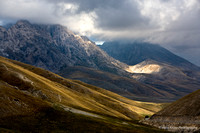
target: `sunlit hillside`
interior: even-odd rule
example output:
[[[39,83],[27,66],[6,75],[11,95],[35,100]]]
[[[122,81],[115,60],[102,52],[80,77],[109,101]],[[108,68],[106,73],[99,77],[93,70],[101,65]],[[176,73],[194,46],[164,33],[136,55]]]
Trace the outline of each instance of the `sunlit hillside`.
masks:
[[[0,110],[0,123],[4,128],[9,127],[8,122],[10,125],[14,124],[10,120],[18,121],[25,122],[30,119],[37,123],[38,117],[40,119],[44,118],[49,120],[48,115],[49,112],[55,115],[52,119],[56,118],[57,112],[61,112],[64,116],[68,113],[78,119],[76,115],[81,116],[81,119],[87,117],[87,121],[98,120],[99,122],[104,121],[108,121],[107,118],[118,119],[122,119],[125,121],[133,120],[137,120],[142,118],[146,115],[151,115],[160,110],[165,105],[163,104],[147,103],[143,102],[133,101],[106,90],[90,85],[84,83],[79,81],[75,81],[63,78],[57,75],[45,70],[28,65],[15,61],[0,57],[0,86],[1,90],[0,95],[1,95]],[[41,111],[44,116],[41,118]],[[16,124],[16,122],[14,125],[20,129]],[[25,119],[22,121],[19,119]]]

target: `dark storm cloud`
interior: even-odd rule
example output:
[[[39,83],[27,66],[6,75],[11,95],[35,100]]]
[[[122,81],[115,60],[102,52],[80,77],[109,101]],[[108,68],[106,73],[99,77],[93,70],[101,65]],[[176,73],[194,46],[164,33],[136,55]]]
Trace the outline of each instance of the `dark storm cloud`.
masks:
[[[93,11],[100,8],[106,8],[104,9],[108,8],[107,9],[111,7],[116,8],[118,8],[129,0],[55,0],[57,1],[53,0],[45,0],[48,2],[55,3],[53,4],[62,3],[60,2],[65,3],[70,3],[75,4],[79,6],[79,10],[78,8],[77,12],[83,12],[81,11],[88,12]]]
[[[98,17],[96,21],[98,27],[108,30],[117,30],[124,29],[132,27],[136,27],[143,24],[148,22],[148,19],[144,17],[140,14],[140,10],[139,10],[136,2],[135,1],[125,0],[94,0],[92,3],[91,0],[84,0],[84,3],[83,1],[78,4],[83,5],[80,9],[82,11],[95,11]]]
[[[200,19],[200,8],[197,7],[200,7],[200,1],[198,1],[193,7],[189,9],[182,14],[180,15],[178,19],[172,22],[168,25],[164,31],[158,33],[153,36],[149,37],[152,38],[152,37],[155,38],[150,41],[154,42],[155,40],[155,43],[161,44],[169,49],[175,53],[183,57],[196,64],[200,66],[200,58],[199,60],[200,54],[200,23],[199,25]]]
[[[121,5],[113,6],[112,5],[110,6],[105,8],[103,7],[99,8],[96,12],[98,16],[97,22],[98,26],[104,29],[109,30],[124,30],[130,28],[132,29],[137,28],[141,28],[146,24],[148,24],[148,19],[141,15],[139,10],[137,6],[136,7],[136,3],[128,1],[129,2],[125,1],[121,3],[119,4]]]
[[[143,26],[148,24],[148,19],[140,14],[140,11],[137,4],[134,0],[49,0],[41,1],[41,2],[37,0],[25,0],[20,2],[24,2],[23,3],[18,2],[19,1],[17,0],[15,4],[14,2],[12,2],[11,3],[1,0],[0,10],[3,10],[0,14],[0,18],[3,18],[4,20],[27,19],[38,22],[47,22],[52,23],[59,22],[56,20],[62,17],[66,17],[82,13],[87,13],[94,12],[97,16],[95,19],[95,27],[98,28],[105,30],[120,30],[129,28],[133,29],[134,28],[142,28]],[[64,8],[65,4],[72,4],[79,7],[74,12],[70,12],[70,10]],[[8,12],[2,12],[4,11],[5,7],[10,6],[12,7],[12,3],[16,5],[15,9],[18,10],[13,15],[12,13],[14,9],[10,9],[10,11],[7,11],[9,7],[5,10]],[[25,5],[26,6],[30,6],[29,11],[26,7],[19,7]],[[35,14],[34,13],[30,11],[31,9],[34,10]],[[20,9],[20,8],[24,8],[24,12]],[[37,12],[38,11],[37,10],[41,11],[41,13]],[[35,4],[32,7],[31,4]],[[39,7],[36,6],[38,5]],[[18,8],[16,7],[19,6]],[[37,16],[36,13],[38,14]]]
[[[148,24],[149,19],[141,15],[140,11],[136,2],[132,0],[133,1],[129,0],[65,0],[53,1],[51,0],[52,3],[56,4],[62,2],[67,3],[71,3],[79,6],[79,7],[76,11],[76,13],[86,12],[84,13],[95,12],[97,16],[97,17],[95,21],[95,26],[99,28],[101,28],[105,30],[120,30],[130,28],[142,28],[143,26]]]

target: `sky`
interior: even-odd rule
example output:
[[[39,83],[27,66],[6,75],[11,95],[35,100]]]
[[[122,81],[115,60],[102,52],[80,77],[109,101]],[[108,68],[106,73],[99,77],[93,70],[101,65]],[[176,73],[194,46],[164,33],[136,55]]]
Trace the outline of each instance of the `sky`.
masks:
[[[26,19],[33,23],[52,24],[60,24],[66,26],[71,30],[79,34],[87,36],[94,41],[101,43],[105,41],[120,40],[141,40],[147,42],[159,44],[168,49],[176,54],[181,56],[195,64],[200,66],[200,0],[0,0],[0,26],[11,22],[15,22],[20,19]]]

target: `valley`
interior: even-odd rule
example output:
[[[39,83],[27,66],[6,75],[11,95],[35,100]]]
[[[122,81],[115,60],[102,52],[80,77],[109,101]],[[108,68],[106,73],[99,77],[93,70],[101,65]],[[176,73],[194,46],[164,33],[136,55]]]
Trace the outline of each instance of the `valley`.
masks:
[[[53,131],[75,131],[79,132],[84,131],[94,131],[99,130],[99,132],[116,132],[120,131],[127,132],[146,132],[152,130],[152,132],[160,132],[162,131],[141,125],[135,121],[142,118],[146,115],[151,115],[163,108],[166,105],[161,104],[133,101],[106,90],[86,84],[80,81],[71,80],[63,78],[46,70],[1,57],[0,58],[0,86],[1,90],[0,95],[1,95],[0,122],[0,131],[19,131],[24,132],[32,130],[33,131],[46,131],[44,132]],[[101,129],[102,126],[107,129],[106,131]],[[85,129],[86,124],[89,128]]]
[[[25,20],[20,20],[8,27],[4,27],[0,26],[0,132],[59,132],[121,132],[146,133],[150,132],[154,133],[173,131],[199,131],[199,104],[200,68],[186,60],[172,53],[166,49],[158,45],[143,42],[131,41],[122,41],[104,42],[102,46],[98,46],[88,38],[74,33],[64,26],[56,24],[35,24]]]
[[[127,42],[121,44],[118,42],[105,42],[100,48],[97,46],[85,36],[80,36],[74,33],[64,26],[59,25],[55,25],[33,24],[25,20],[21,20],[7,28],[0,27],[0,37],[1,35],[0,44],[0,55],[10,59],[12,59],[51,71],[57,73],[63,77],[82,81],[108,90],[130,99],[151,102],[170,102],[176,100],[185,95],[199,89],[199,79],[200,75],[199,68],[186,60],[179,57],[159,46],[151,44],[141,43],[139,42],[132,45]],[[122,53],[117,53],[122,59],[110,53],[116,53],[118,46]],[[146,64],[150,66],[141,67],[137,69],[133,65],[141,65]]]

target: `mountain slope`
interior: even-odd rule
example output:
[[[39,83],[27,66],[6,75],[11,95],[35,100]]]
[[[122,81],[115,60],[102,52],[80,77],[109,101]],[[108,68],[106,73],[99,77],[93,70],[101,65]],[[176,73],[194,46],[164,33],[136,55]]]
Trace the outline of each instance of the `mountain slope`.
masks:
[[[158,45],[150,44],[151,43],[137,42],[131,42],[116,41],[112,42],[106,42],[102,45],[98,46],[102,49],[109,55],[114,58],[129,65],[135,65],[144,61],[148,59],[155,60],[155,61],[165,63],[174,66],[182,68],[192,70],[190,69],[196,70],[200,70],[199,67],[198,67],[184,59],[172,53],[166,49]]]
[[[161,128],[168,127],[168,129],[170,129],[169,127],[173,127],[172,130],[176,131],[181,130],[185,131],[185,132],[189,130],[192,131],[200,130],[200,90],[198,90],[194,92],[174,102],[168,106],[151,117],[150,120],[144,121],[148,124],[153,125],[157,127],[160,126]],[[186,127],[188,128],[183,128]]]

